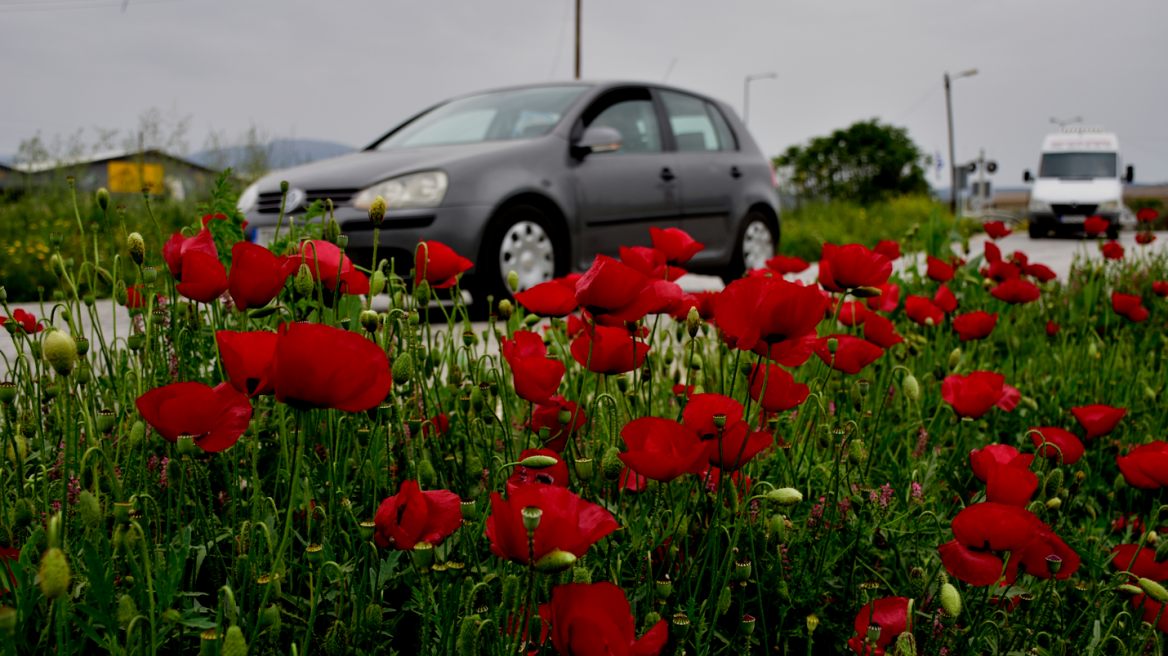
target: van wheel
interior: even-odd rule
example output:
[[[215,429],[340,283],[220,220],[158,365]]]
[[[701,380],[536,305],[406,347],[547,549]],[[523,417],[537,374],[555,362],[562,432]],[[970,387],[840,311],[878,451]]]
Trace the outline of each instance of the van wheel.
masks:
[[[743,220],[735,244],[730,264],[718,272],[726,284],[741,277],[746,271],[756,268],[764,268],[767,260],[774,256],[778,246],[778,232],[766,215],[757,211],[750,211]]]
[[[487,296],[493,296],[495,305],[501,300],[513,298],[506,279],[510,271],[515,271],[519,278],[518,291],[524,291],[542,283],[567,274],[569,257],[566,240],[543,211],[533,205],[518,205],[505,210],[488,227],[477,264],[471,309],[472,318],[483,319],[488,315]]]

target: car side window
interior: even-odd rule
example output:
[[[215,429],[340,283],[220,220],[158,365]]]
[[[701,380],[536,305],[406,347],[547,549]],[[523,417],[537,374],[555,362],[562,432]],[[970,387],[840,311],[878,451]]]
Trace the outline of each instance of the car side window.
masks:
[[[737,141],[733,132],[719,109],[709,102],[705,103],[707,112],[712,118],[719,142],[720,150],[725,151],[734,151],[738,149]]]
[[[721,149],[719,136],[715,124],[707,110],[706,103],[695,97],[662,90],[661,95],[678,150],[682,152],[705,151],[717,151]]]
[[[642,89],[631,89],[615,92],[603,98],[587,110],[583,118],[584,127],[601,126],[617,130],[622,136],[622,146],[613,153],[654,153],[662,151],[661,133],[654,104],[647,91]]]

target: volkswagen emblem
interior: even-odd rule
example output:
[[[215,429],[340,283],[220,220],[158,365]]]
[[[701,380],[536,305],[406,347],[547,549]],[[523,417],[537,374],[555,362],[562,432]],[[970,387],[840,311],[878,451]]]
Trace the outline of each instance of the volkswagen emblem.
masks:
[[[307,195],[305,191],[299,188],[290,188],[286,196],[285,206],[287,211],[290,212],[300,209],[307,197]]]

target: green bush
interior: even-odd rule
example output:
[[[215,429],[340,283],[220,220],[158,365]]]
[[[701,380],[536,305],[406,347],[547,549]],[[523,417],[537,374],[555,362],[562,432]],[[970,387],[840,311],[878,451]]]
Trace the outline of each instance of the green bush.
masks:
[[[809,261],[819,260],[823,244],[828,242],[836,244],[859,243],[871,247],[883,239],[899,240],[916,225],[924,228],[930,224],[934,213],[938,213],[943,231],[948,232],[952,227],[953,221],[944,204],[925,196],[916,195],[900,197],[866,206],[850,202],[837,201],[805,203],[782,213],[780,251],[784,255],[797,256]]]

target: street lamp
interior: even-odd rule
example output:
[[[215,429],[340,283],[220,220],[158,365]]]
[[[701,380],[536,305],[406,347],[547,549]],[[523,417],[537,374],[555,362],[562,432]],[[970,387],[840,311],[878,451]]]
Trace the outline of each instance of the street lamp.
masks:
[[[773,72],[745,76],[744,85],[743,125],[746,126],[748,124],[749,104],[749,93],[750,83],[755,80],[762,79],[770,79],[777,78],[777,74]]]
[[[977,74],[977,69],[972,69],[959,73],[952,77],[946,72],[944,76],[944,81],[948,119],[949,154],[951,175],[951,211],[956,217],[957,207],[957,197],[958,193],[956,181],[956,166],[954,158],[954,143],[953,120],[950,86],[951,88],[951,81],[965,77],[969,77]]]
[[[1050,117],[1049,122],[1053,124],[1058,125],[1061,129],[1073,124],[1082,122],[1084,118],[1078,116],[1066,119],[1059,119],[1055,117]]]

